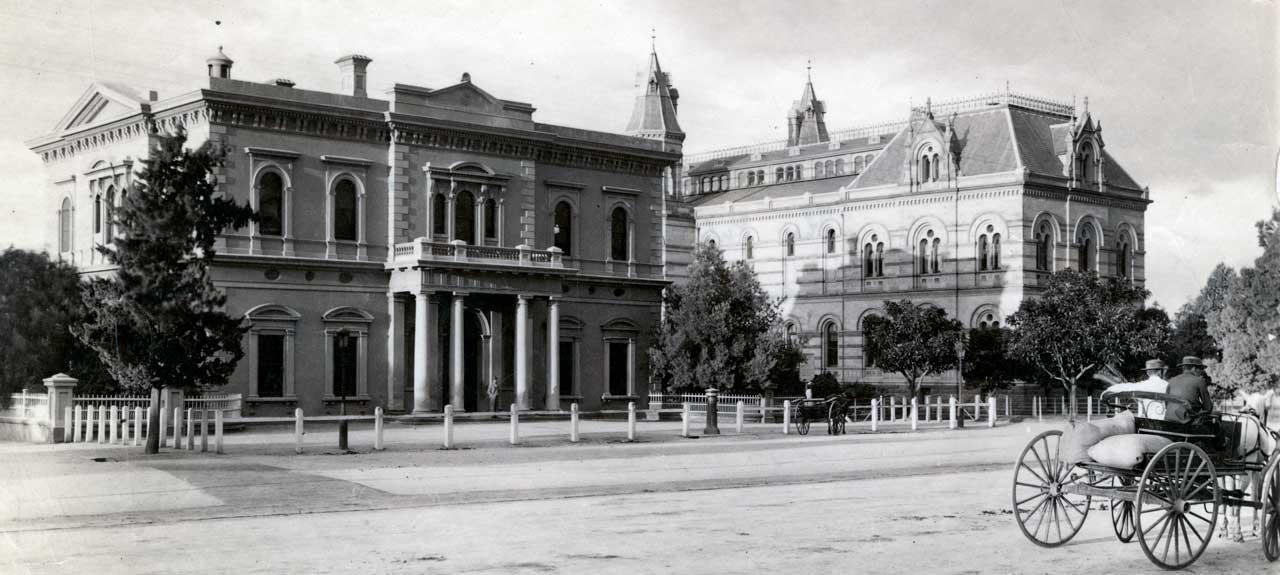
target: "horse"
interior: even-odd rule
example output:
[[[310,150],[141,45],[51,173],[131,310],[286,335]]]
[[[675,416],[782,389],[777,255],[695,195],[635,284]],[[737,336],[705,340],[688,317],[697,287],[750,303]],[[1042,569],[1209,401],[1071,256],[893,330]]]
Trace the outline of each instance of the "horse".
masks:
[[[1255,392],[1245,397],[1243,409],[1236,414],[1223,414],[1223,421],[1236,421],[1241,425],[1241,431],[1238,443],[1234,448],[1233,455],[1241,461],[1263,465],[1273,456],[1280,456],[1275,449],[1280,441],[1280,432],[1269,428],[1266,424],[1269,420],[1271,404],[1276,392],[1272,390],[1264,394]],[[1219,537],[1223,538],[1230,537],[1237,542],[1243,541],[1244,537],[1241,527],[1241,508],[1237,507],[1225,514]],[[1261,472],[1252,471],[1247,475],[1246,488],[1255,500],[1261,500],[1263,478]],[[1259,510],[1255,508],[1252,514],[1252,535],[1259,535],[1261,530]],[[1239,489],[1239,480],[1235,477],[1223,478],[1224,488],[1228,483]],[[1234,533],[1229,529],[1233,516],[1235,520]]]

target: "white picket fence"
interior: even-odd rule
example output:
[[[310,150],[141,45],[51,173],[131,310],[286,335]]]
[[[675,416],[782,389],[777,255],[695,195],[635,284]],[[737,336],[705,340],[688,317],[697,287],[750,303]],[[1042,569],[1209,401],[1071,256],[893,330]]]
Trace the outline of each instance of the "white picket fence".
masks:
[[[706,413],[706,394],[658,394],[650,393],[649,398],[649,410],[660,410],[681,409],[685,403],[689,403],[691,412],[702,414]],[[736,394],[719,394],[717,398],[717,414],[735,414],[737,402],[741,401],[747,413],[759,413],[764,398],[758,395]]]
[[[40,420],[48,419],[48,395],[43,393],[37,394],[24,392],[11,394],[8,408],[0,411],[0,417]]]

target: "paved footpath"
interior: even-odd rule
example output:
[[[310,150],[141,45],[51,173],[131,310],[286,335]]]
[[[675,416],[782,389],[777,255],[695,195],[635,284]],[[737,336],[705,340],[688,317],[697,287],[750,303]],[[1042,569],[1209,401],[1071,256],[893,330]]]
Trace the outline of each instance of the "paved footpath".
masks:
[[[627,573],[834,572],[1029,573],[1158,572],[1136,545],[1115,542],[1105,510],[1095,511],[1076,540],[1058,549],[1037,548],[1021,536],[1009,514],[1012,459],[1031,437],[1055,424],[1010,424],[953,431],[938,428],[875,434],[781,436],[777,426],[749,426],[746,434],[686,439],[678,437],[679,422],[642,423],[639,442],[626,443],[624,422],[585,421],[583,443],[568,444],[563,421],[523,422],[524,444],[507,446],[505,423],[461,423],[457,430],[458,450],[439,450],[439,426],[388,426],[387,451],[370,452],[368,431],[359,428],[351,441],[355,454],[338,454],[331,429],[310,431],[305,455],[293,456],[290,430],[258,430],[229,436],[227,455],[173,452],[147,457],[134,448],[75,445],[39,446],[0,443],[0,573],[165,573],[184,572]],[[1233,573],[1278,572],[1277,564],[1266,564],[1257,538],[1238,544],[1216,539],[1192,572]]]

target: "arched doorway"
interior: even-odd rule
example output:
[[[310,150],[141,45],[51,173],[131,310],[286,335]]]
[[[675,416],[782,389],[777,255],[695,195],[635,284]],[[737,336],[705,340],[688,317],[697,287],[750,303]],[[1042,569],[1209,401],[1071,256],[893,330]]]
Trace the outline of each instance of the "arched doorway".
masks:
[[[488,395],[487,393],[491,370],[492,342],[488,311],[482,307],[467,306],[463,316],[463,402],[462,409],[468,412],[485,411],[489,410]],[[450,403],[452,396],[452,341],[448,335],[452,327],[453,318],[451,306],[444,306],[440,325],[442,366],[440,382],[440,396],[445,404]]]

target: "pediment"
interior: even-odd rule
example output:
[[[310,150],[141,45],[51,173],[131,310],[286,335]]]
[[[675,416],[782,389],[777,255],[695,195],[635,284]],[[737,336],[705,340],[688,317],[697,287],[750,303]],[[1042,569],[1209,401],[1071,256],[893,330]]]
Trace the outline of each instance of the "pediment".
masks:
[[[502,114],[503,106],[501,102],[483,90],[468,82],[464,82],[432,92],[425,98],[432,105],[462,110],[496,114]]]
[[[67,131],[104,123],[140,112],[143,100],[132,94],[128,90],[101,83],[95,83],[82,95],[56,126],[56,131]]]

